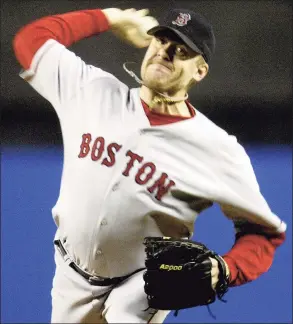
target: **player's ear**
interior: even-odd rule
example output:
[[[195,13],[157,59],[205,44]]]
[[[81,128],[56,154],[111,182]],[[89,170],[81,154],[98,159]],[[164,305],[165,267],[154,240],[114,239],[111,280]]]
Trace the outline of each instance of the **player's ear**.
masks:
[[[200,82],[208,73],[209,69],[209,66],[202,57],[198,63],[193,75],[193,77],[196,82]]]

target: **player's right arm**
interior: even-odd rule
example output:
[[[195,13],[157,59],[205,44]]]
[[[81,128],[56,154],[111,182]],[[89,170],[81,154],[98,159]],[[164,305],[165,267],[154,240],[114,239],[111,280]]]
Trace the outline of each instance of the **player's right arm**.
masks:
[[[111,77],[111,75],[99,69],[87,64],[67,48],[82,39],[97,35],[107,30],[111,30],[117,35],[133,45],[137,47],[144,47],[148,45],[150,41],[150,37],[146,34],[146,30],[154,25],[154,18],[147,16],[148,10],[143,10],[137,11],[132,9],[128,10],[122,10],[114,8],[76,11],[63,14],[44,17],[30,23],[19,30],[13,41],[13,46],[16,58],[23,68],[21,75],[33,88],[56,107],[61,105],[77,93],[81,87],[94,78],[101,77]]]

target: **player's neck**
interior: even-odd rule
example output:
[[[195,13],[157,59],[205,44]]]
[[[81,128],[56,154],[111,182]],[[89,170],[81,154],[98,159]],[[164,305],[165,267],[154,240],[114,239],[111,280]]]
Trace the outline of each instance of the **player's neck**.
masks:
[[[155,92],[143,85],[140,89],[140,98],[154,111],[158,113],[179,116],[186,117],[190,117],[190,112],[184,100],[173,102],[172,103],[165,101],[165,97],[160,96]],[[167,92],[162,94],[166,95],[171,98],[184,98],[186,94],[182,91],[171,96]]]

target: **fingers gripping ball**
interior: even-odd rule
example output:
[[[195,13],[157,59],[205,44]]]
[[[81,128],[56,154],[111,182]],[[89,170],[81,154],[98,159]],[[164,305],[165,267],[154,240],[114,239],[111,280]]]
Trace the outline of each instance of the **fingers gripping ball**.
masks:
[[[157,20],[153,17],[148,15],[149,11],[148,9],[136,10],[132,8],[130,9],[123,10],[115,8],[109,8],[103,10],[111,26],[111,29],[114,34],[127,43],[138,48],[143,48],[149,46],[153,36],[147,34],[147,31],[153,27],[157,26],[159,24]]]
[[[144,279],[145,283],[144,288],[148,299],[149,307],[156,309],[167,310],[178,310],[198,306],[212,304],[217,298],[221,299],[228,289],[228,282],[226,274],[226,269],[223,261],[217,254],[210,250],[203,244],[185,239],[180,240],[176,239],[160,237],[146,237],[144,241],[146,256]],[[218,283],[213,290],[211,276],[212,264],[210,257],[217,259],[219,263],[220,274]]]

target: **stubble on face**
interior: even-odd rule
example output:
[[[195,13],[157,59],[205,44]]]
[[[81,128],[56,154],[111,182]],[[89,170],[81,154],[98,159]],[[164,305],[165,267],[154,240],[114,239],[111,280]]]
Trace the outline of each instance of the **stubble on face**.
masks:
[[[144,83],[147,86],[158,91],[162,92],[166,91],[175,86],[179,82],[175,81],[180,77],[180,73],[175,68],[172,62],[168,62],[156,56],[156,54],[148,56],[146,52],[146,56],[143,62],[141,70],[141,76]]]
[[[196,68],[196,64],[194,60],[195,56],[192,58],[193,62],[190,62],[191,59],[185,60],[180,65],[180,62],[176,62],[177,58],[170,60],[165,59],[157,54],[156,44],[151,43],[145,55],[141,68],[141,77],[145,85],[150,88],[156,90],[160,92],[168,92],[169,94],[173,94],[184,89],[189,89],[188,86],[193,78],[193,73]],[[185,68],[181,66],[185,64]],[[189,63],[187,64],[187,60]]]

